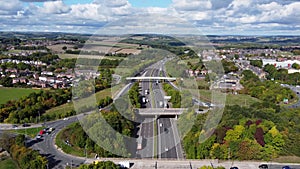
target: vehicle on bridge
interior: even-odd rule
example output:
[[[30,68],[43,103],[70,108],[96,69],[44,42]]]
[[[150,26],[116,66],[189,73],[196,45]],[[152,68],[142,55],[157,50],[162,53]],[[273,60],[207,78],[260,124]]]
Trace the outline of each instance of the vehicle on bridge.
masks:
[[[139,138],[138,136],[137,143],[137,150],[141,150],[143,147],[143,138],[141,135]]]

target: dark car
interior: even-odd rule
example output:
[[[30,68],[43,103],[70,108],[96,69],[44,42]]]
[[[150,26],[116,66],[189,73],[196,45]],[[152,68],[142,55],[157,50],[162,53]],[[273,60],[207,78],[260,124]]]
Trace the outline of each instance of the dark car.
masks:
[[[29,127],[31,125],[26,123],[25,123],[21,126],[24,127]]]
[[[266,164],[261,164],[260,166],[259,164],[259,169],[268,169],[268,165]]]
[[[283,166],[282,169],[291,169],[291,167],[287,166]]]
[[[232,167],[229,169],[238,169],[238,167]]]

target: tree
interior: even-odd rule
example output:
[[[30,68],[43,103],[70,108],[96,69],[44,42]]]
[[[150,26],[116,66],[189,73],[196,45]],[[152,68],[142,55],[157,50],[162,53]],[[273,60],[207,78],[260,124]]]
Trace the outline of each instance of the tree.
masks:
[[[250,60],[250,64],[257,67],[262,68],[263,64],[262,60]]]
[[[292,68],[296,69],[300,69],[300,65],[296,63],[293,63],[292,66]]]
[[[244,139],[239,145],[239,150],[237,154],[239,159],[242,160],[249,160],[258,159],[259,157],[260,150],[261,146],[255,141],[248,139]]]
[[[240,139],[241,134],[242,134],[245,129],[244,127],[240,125],[236,125],[233,130],[231,129],[226,132],[226,135],[224,139],[226,141],[238,141],[236,140]]]
[[[283,146],[284,146],[285,143],[282,135],[276,128],[276,126],[275,126],[271,128],[265,136],[265,139],[264,140],[266,144],[271,145],[273,146],[275,150],[279,152],[280,151],[281,151]]]
[[[15,143],[20,146],[24,146],[25,140],[25,135],[21,134],[17,135],[17,137],[15,139]]]
[[[258,143],[262,146],[266,145],[265,144],[264,139],[264,134],[263,129],[259,127],[260,128],[256,128],[256,132],[255,132],[254,136],[257,142]]]
[[[0,84],[6,87],[12,87],[12,78],[6,76],[0,79]]]

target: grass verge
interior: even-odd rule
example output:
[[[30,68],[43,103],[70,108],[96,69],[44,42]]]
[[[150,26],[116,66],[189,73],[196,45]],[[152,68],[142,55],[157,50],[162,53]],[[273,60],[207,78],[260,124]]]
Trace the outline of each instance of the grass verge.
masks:
[[[157,139],[154,139],[154,158],[158,158],[157,153]],[[154,137],[157,136],[158,136],[157,126],[157,122],[158,121],[154,120]]]
[[[300,163],[300,157],[294,156],[281,156],[273,160],[276,162],[283,163]]]
[[[20,129],[10,130],[11,132],[19,134],[23,134],[28,136],[32,138],[34,138],[39,132],[39,131],[43,129],[45,127],[38,127],[36,128]]]
[[[71,146],[68,145],[64,142],[68,139],[67,136],[67,132],[68,134],[69,130],[72,130],[77,122],[74,122],[66,127],[58,133],[55,139],[55,144],[60,148],[61,148],[64,153],[72,155],[81,157],[85,157],[85,150],[82,148],[77,147],[73,145]],[[90,158],[94,157],[96,155],[92,153],[88,153],[87,157]]]

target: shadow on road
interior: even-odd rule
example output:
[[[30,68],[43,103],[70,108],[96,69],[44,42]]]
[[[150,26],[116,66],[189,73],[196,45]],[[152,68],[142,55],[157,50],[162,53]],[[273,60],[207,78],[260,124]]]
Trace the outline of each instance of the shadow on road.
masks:
[[[41,139],[28,140],[26,143],[26,147],[31,147],[35,144],[43,141],[44,139],[41,138]]]

